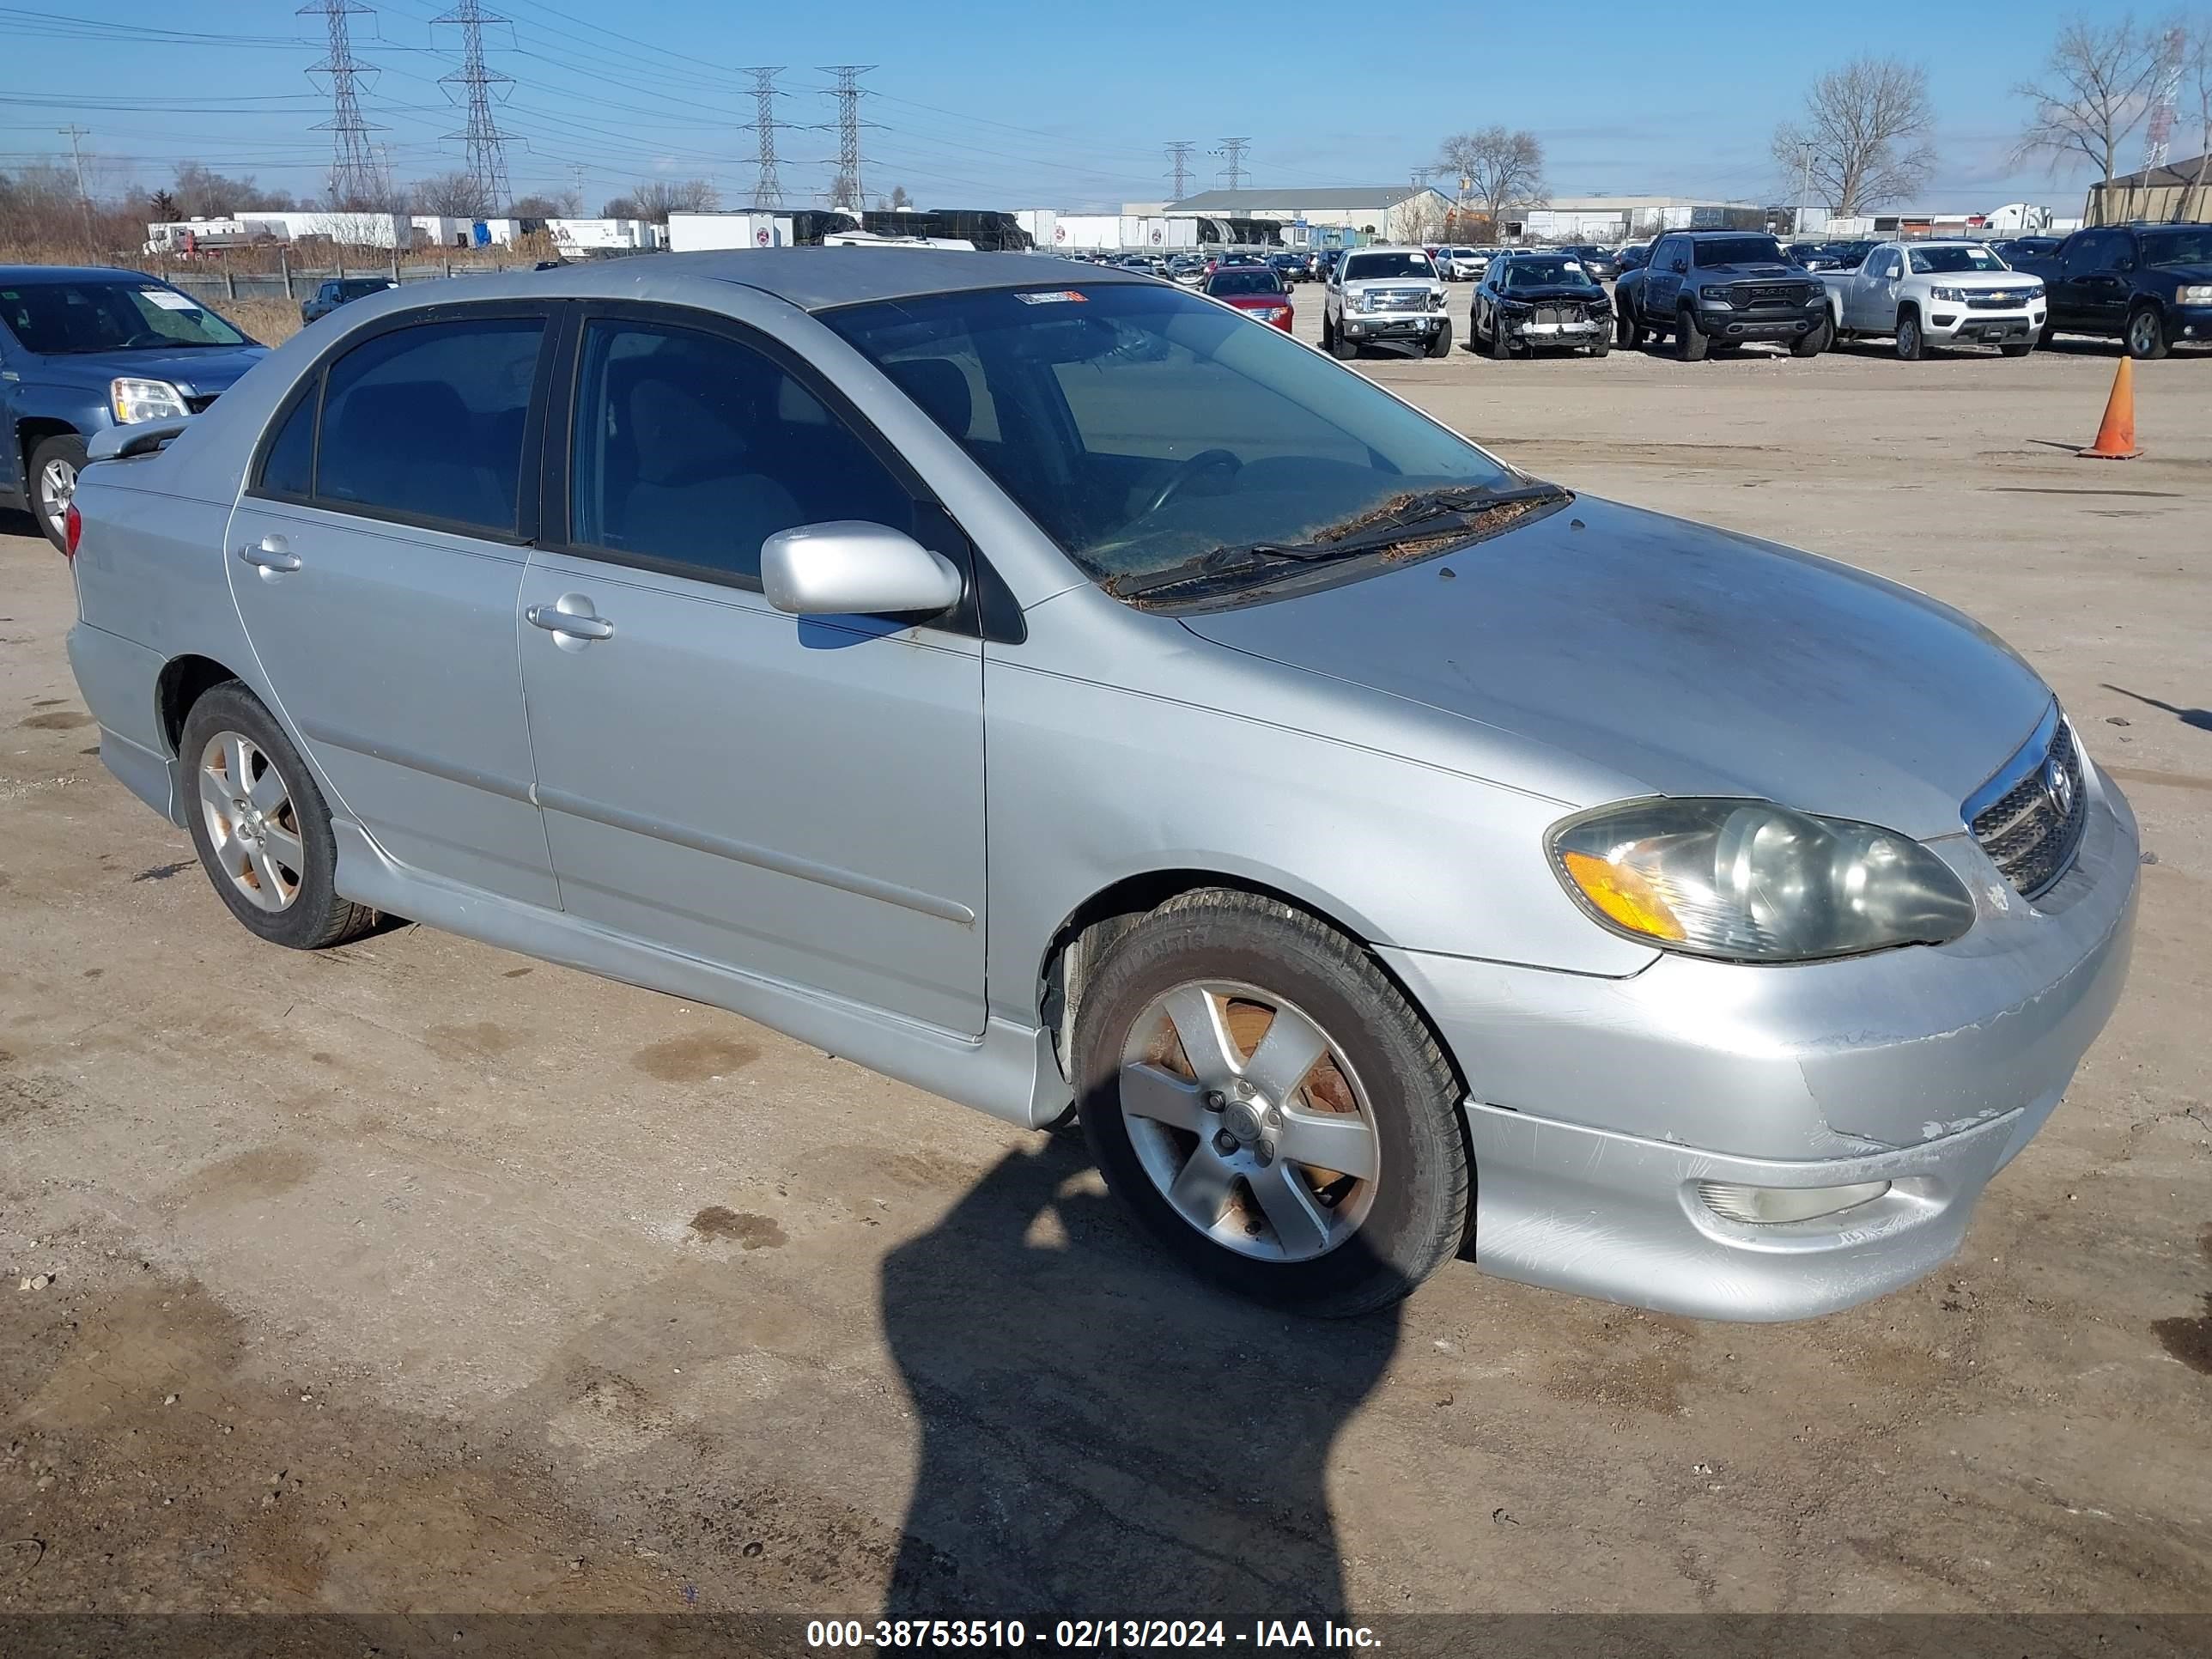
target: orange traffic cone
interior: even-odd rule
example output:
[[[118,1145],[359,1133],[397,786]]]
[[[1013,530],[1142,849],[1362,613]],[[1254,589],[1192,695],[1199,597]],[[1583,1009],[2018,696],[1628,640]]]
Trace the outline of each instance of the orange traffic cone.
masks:
[[[2131,359],[2123,356],[2120,362],[2100,428],[2093,445],[2076,453],[2082,458],[2119,459],[2137,458],[2142,453],[2136,441]]]

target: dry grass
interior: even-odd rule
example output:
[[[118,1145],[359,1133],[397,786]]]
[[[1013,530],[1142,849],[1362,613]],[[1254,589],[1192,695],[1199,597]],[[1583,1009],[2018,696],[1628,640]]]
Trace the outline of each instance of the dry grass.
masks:
[[[301,328],[298,301],[273,297],[228,299],[209,302],[211,308],[257,341],[273,346],[290,337]]]

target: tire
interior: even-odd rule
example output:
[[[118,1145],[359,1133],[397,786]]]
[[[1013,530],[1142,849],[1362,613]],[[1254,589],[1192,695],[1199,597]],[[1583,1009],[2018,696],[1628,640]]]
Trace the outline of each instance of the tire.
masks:
[[[2127,356],[2140,361],[2158,361],[2166,357],[2171,348],[2165,320],[2160,309],[2154,305],[2142,305],[2129,317],[2124,337]]]
[[[243,684],[229,680],[207,690],[185,717],[179,746],[184,799],[193,845],[216,893],[241,923],[262,939],[298,950],[324,949],[359,937],[374,925],[376,912],[338,896],[333,886],[337,855],[327,809],[314,779],[280,726]],[[223,799],[225,781],[246,776],[254,789]],[[243,799],[259,818],[260,833],[244,823],[235,806]],[[218,848],[213,820],[221,820],[224,839]]]
[[[2047,317],[2045,323],[2041,329],[2035,343],[2039,348],[2046,349],[2050,347],[2057,332],[2055,323]]]
[[[1433,337],[1428,344],[1425,354],[1430,359],[1439,359],[1447,356],[1450,350],[1453,339],[1453,329],[1448,319]]]
[[[66,551],[65,515],[75,492],[77,477],[87,459],[87,447],[82,436],[70,433],[52,435],[34,445],[30,456],[29,489],[31,508],[41,529],[58,550]]]
[[[1678,313],[1675,327],[1676,356],[1679,361],[1693,363],[1705,361],[1708,356],[1711,343],[1698,326],[1687,308]]]
[[[1832,320],[1826,319],[1806,334],[1791,342],[1790,349],[1793,356],[1808,359],[1819,356],[1833,343],[1833,328]]]
[[[1900,310],[1896,321],[1894,348],[1897,359],[1906,362],[1921,361],[1927,353],[1925,341],[1917,312],[1908,308]]]
[[[1332,330],[1328,349],[1339,361],[1352,361],[1357,358],[1359,348],[1358,343],[1344,335],[1340,330]]]
[[[1610,352],[1612,343],[1610,337],[1601,333],[1593,339],[1589,348],[1590,356],[1594,358],[1605,358]]]
[[[2000,343],[1999,349],[2002,356],[2009,358],[2020,358],[2027,356],[2035,348],[2036,342]]]
[[[1625,349],[1637,349],[1644,344],[1648,332],[1633,310],[1632,303],[1620,306],[1616,319],[1616,343]]]
[[[1334,330],[1325,312],[1321,325],[1321,334],[1320,345],[1324,351],[1333,350],[1334,337]]]
[[[1363,949],[1316,919],[1271,898],[1215,888],[1180,896],[1139,920],[1103,951],[1078,1008],[1073,1048],[1080,1114],[1088,1142],[1111,1191],[1170,1252],[1218,1284],[1273,1305],[1318,1316],[1355,1316],[1403,1297],[1462,1246],[1469,1218],[1470,1173],[1452,1071],[1431,1031]],[[1266,1069],[1255,1039],[1271,1036],[1287,1009],[1297,1031],[1323,1049],[1285,1088],[1242,1094],[1243,1073]],[[1325,1172],[1274,1147],[1276,1138],[1366,1164],[1371,1174]],[[1175,1036],[1185,1025],[1209,1035],[1194,1045]],[[1209,988],[1224,986],[1242,994],[1232,1002]],[[1161,1109],[1133,1111],[1125,1096]],[[1139,1096],[1129,1084],[1150,1078]]]
[[[1488,354],[1492,360],[1502,362],[1510,361],[1512,355],[1510,337],[1497,319],[1493,317],[1488,341]]]

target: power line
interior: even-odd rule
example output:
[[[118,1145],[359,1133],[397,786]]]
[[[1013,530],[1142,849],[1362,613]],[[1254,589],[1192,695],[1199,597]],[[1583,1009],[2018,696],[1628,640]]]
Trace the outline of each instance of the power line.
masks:
[[[350,44],[349,17],[371,14],[372,9],[356,0],[319,0],[319,3],[300,7],[296,15],[324,16],[327,30],[327,52],[323,61],[307,72],[330,76],[332,117],[315,129],[332,132],[332,163],[329,182],[330,195],[337,206],[357,206],[388,201],[390,195],[372,152],[368,132],[380,130],[366,121],[360,107],[356,81],[359,75],[374,71],[374,66],[355,58]]]
[[[1196,147],[1193,141],[1171,141],[1164,147],[1170,164],[1173,185],[1173,199],[1180,201],[1188,194],[1188,178],[1190,158]]]
[[[484,60],[482,32],[484,24],[506,24],[509,20],[483,13],[477,0],[457,0],[450,11],[431,20],[432,25],[458,25],[462,31],[463,58],[461,69],[441,77],[441,84],[466,86],[468,111],[465,131],[443,136],[464,140],[466,149],[466,171],[474,183],[483,211],[493,211],[510,204],[512,195],[504,152],[504,140],[492,113],[490,94],[493,86],[511,84],[511,76],[488,69]]]
[[[773,82],[781,67],[756,66],[739,70],[754,79],[755,120],[749,125],[757,137],[757,173],[753,204],[762,208],[779,208],[784,204],[779,175],[775,135],[779,124],[775,118],[775,100],[778,94]]]
[[[858,214],[865,204],[861,177],[860,100],[866,90],[859,85],[859,77],[876,66],[847,65],[821,66],[821,72],[836,75],[837,85],[830,94],[836,99],[838,106],[839,159],[830,205]]]

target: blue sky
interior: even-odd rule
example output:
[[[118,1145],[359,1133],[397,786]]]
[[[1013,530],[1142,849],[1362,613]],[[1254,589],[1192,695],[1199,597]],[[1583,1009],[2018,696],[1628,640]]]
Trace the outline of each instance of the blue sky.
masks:
[[[2036,72],[2069,5],[2045,0],[1981,1],[1943,12],[1936,31],[1925,4],[1860,0],[1842,9],[1769,0],[1704,0],[1692,46],[1650,6],[1590,0],[1577,7],[1413,7],[1419,45],[1382,53],[1375,27],[1335,34],[1362,7],[1285,0],[1265,7],[1133,0],[1055,6],[993,0],[939,8],[872,0],[741,9],[708,0],[483,1],[511,22],[486,31],[491,65],[514,78],[499,112],[517,191],[583,186],[590,210],[639,178],[708,176],[732,205],[748,199],[754,178],[750,88],[729,69],[784,64],[782,119],[801,125],[833,119],[820,63],[871,63],[863,180],[872,198],[901,183],[923,204],[1086,207],[1167,196],[1164,141],[1249,136],[1249,180],[1264,185],[1393,183],[1431,158],[1443,135],[1495,121],[1530,129],[1543,141],[1554,193],[1668,193],[1787,200],[1766,151],[1772,127],[1798,106],[1807,81],[1865,42],[1923,62],[1939,116],[1941,167],[1922,206],[1974,210],[2024,198],[2078,212],[2083,176],[2008,161],[2024,108],[2009,88]],[[63,17],[0,0],[0,167],[67,152],[55,129],[76,122],[103,179],[158,181],[183,156],[300,192],[317,189],[328,161],[327,102],[304,71],[319,58],[322,19],[295,16],[292,0],[165,0],[161,5],[84,5]],[[403,180],[459,167],[460,115],[437,82],[456,64],[459,31],[430,25],[450,0],[382,0],[354,22],[356,53],[381,68],[364,86],[364,110]],[[789,200],[827,186],[834,133],[794,130],[777,135]],[[1200,153],[1202,184],[1221,164]]]

